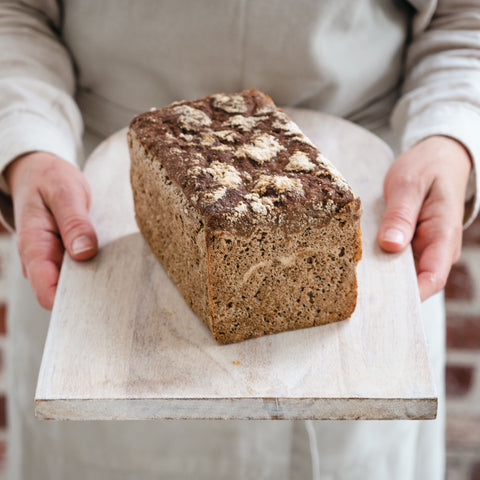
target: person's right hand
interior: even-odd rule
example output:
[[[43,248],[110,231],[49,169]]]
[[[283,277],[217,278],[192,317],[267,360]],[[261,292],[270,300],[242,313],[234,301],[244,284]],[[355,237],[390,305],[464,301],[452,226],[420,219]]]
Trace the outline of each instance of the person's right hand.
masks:
[[[88,216],[91,195],[88,183],[79,169],[61,158],[42,152],[33,152],[19,157],[8,166],[6,172],[6,179],[11,191],[14,208],[15,227],[18,237],[17,245],[21,261],[23,274],[30,281],[41,307],[52,310],[62,260],[65,249],[74,260],[85,260],[94,256],[98,248],[96,234]]]

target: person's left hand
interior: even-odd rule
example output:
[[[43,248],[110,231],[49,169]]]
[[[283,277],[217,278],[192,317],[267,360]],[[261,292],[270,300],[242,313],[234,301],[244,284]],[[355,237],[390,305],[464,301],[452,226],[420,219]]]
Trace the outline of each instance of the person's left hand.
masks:
[[[411,241],[415,261],[420,297],[422,301],[444,288],[452,265],[459,259],[461,250],[465,195],[467,183],[472,164],[470,156],[464,146],[452,138],[441,136],[432,136],[420,142],[398,157],[389,169],[384,182],[384,195],[386,203],[386,209],[378,231],[377,240],[383,249],[390,252],[402,251]]]

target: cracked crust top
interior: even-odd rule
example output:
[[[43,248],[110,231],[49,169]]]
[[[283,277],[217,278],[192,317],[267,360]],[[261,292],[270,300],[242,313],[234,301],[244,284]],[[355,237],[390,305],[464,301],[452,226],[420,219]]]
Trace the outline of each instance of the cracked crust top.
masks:
[[[300,130],[298,126],[276,107],[269,97],[255,90],[233,94],[215,94],[199,100],[176,102],[166,107],[140,114],[132,120],[130,127],[142,145],[162,166],[171,180],[178,184],[191,204],[205,218],[206,224],[212,228],[229,229],[241,232],[260,222],[291,227],[305,225],[305,214],[328,221],[330,217],[349,205],[358,211],[360,203],[343,177]]]

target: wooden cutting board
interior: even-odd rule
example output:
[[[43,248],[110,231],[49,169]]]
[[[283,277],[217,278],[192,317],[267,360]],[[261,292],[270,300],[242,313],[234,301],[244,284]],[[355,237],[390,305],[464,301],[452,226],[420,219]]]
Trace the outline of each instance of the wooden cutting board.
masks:
[[[218,345],[202,322],[192,313],[147,246],[135,224],[129,178],[129,158],[124,129],[101,144],[88,159],[85,172],[93,191],[91,216],[99,237],[100,251],[92,261],[80,263],[65,257],[40,371],[35,400],[36,416],[46,419],[368,419],[426,419],[436,417],[437,403],[419,311],[419,299],[411,250],[396,254],[385,254],[376,244],[376,231],[383,211],[382,180],[392,158],[390,149],[371,133],[343,120],[311,111],[291,109],[286,111],[346,177],[363,203],[362,231],[364,256],[358,267],[359,295],[356,311],[350,319],[339,323],[259,338],[232,345]]]

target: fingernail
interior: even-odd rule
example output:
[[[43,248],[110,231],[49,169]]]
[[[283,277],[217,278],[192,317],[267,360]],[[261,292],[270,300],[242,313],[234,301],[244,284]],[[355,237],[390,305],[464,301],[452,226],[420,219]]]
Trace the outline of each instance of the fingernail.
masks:
[[[404,242],[405,237],[402,231],[398,230],[394,228],[388,228],[384,233],[382,237],[383,241],[391,243],[399,244],[403,244]]]
[[[72,243],[72,252],[74,255],[93,249],[93,244],[91,240],[88,236],[84,235],[83,236],[77,237]]]

